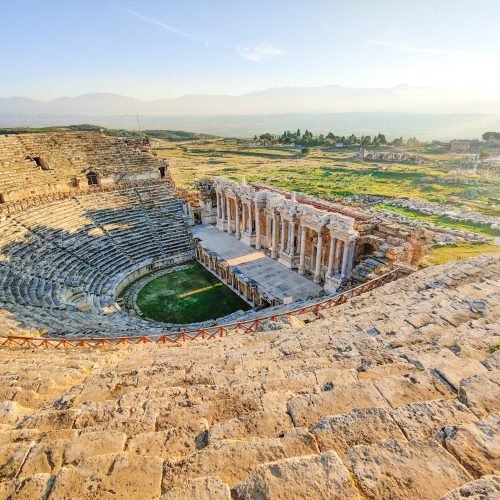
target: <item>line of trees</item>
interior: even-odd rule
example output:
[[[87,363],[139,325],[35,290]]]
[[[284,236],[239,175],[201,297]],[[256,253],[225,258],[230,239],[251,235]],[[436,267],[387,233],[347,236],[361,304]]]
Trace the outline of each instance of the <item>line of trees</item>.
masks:
[[[373,137],[367,135],[357,136],[354,134],[347,136],[340,136],[333,133],[315,135],[306,129],[302,134],[300,128],[295,132],[287,130],[280,135],[265,133],[254,137],[254,141],[267,145],[293,145],[309,147],[312,146],[326,146],[338,144],[345,146],[358,146],[363,147],[393,145],[397,147],[408,146],[417,146],[421,143],[414,137],[404,141],[402,137],[398,138],[391,142],[388,142],[384,134],[380,133]]]

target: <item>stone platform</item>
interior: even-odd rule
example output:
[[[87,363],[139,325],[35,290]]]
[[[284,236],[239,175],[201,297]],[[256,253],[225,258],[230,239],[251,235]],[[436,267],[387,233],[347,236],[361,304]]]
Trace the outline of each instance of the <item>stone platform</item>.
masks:
[[[323,292],[323,288],[267,256],[262,252],[256,250],[224,232],[217,229],[213,226],[204,226],[200,225],[193,227],[193,237],[201,239],[201,245],[207,250],[218,255],[222,259],[226,260],[231,267],[237,267],[244,275],[256,282],[271,295],[285,302],[300,300],[318,296]]]

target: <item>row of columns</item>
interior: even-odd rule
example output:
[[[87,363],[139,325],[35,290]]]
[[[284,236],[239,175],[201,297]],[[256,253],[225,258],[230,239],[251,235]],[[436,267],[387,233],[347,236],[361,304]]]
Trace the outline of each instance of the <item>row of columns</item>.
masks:
[[[195,249],[195,253],[198,261],[208,269],[218,276],[228,286],[249,302],[255,306],[262,305],[279,305],[273,300],[269,300],[261,296],[257,286],[239,277],[231,268],[226,261],[221,260],[215,255],[198,244]]]
[[[237,238],[241,238],[241,233],[254,234],[254,219],[253,215],[255,211],[252,208],[252,201],[243,199],[237,196],[232,197],[223,192],[216,192],[217,198],[217,222],[225,227],[222,228],[230,234],[235,234]],[[233,220],[234,222],[234,232],[233,229]]]
[[[298,274],[306,274],[306,258],[308,233],[313,233],[310,237],[310,241],[316,242],[315,249],[313,243],[309,257],[309,270],[313,275],[313,279],[317,284],[321,281],[323,269],[323,245],[329,233],[330,240],[325,278],[336,276],[349,277],[354,263],[356,243],[355,239],[349,236],[340,238],[324,225],[315,227],[304,224],[293,216],[291,219],[280,216],[276,209],[264,210],[266,230],[265,235],[261,235],[261,213],[264,208],[258,200],[248,200],[233,194],[229,195],[223,191],[216,191],[217,197],[217,224],[219,228],[240,239],[243,232],[256,249],[268,248],[273,259],[279,258],[291,267],[297,267],[298,259]],[[296,243],[296,228],[297,232],[297,246]],[[242,221],[240,219],[240,206]]]

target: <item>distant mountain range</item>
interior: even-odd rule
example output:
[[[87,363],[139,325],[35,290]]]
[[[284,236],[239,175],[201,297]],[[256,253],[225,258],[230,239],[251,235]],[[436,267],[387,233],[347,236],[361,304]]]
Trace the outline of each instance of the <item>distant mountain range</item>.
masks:
[[[91,93],[73,97],[62,97],[49,101],[41,101],[22,97],[0,98],[0,113],[36,115],[83,115],[106,116],[136,114],[152,116],[189,115],[248,115],[299,113],[379,112],[457,113],[475,113],[500,114],[500,96],[494,101],[485,99],[480,95],[469,94],[466,99],[456,91],[449,89],[421,88],[404,85],[388,88],[354,88],[335,85],[314,87],[293,87],[268,89],[236,96],[222,95],[187,95],[175,98],[146,101],[110,93]]]
[[[111,127],[137,128],[137,113],[144,128],[184,128],[195,131],[228,136],[246,136],[265,131],[280,132],[286,128],[310,128],[316,133],[329,130],[339,133],[366,133],[382,131],[390,135],[416,135],[422,138],[448,139],[457,136],[478,136],[487,129],[500,129],[500,97],[492,100],[476,94],[470,94],[465,98],[456,91],[445,89],[420,88],[404,85],[388,88],[353,88],[336,85],[317,87],[294,87],[269,89],[237,96],[221,95],[188,95],[175,98],[146,101],[110,93],[92,93],[74,97],[62,97],[47,102],[23,97],[0,98],[0,126],[33,126],[64,125],[86,122]]]

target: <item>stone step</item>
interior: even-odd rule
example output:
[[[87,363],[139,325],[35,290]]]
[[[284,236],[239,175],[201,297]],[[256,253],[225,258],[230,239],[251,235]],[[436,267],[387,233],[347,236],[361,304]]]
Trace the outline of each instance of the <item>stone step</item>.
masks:
[[[233,489],[233,498],[240,500],[246,500],[258,498],[289,499],[310,498],[340,498],[359,499],[363,498],[355,485],[350,473],[335,452],[326,452],[321,454],[282,459],[277,461],[260,465],[252,469],[247,479],[236,485]]]
[[[417,498],[425,500],[435,499],[445,494],[450,490],[472,479],[468,472],[461,466],[459,462],[434,440],[424,441],[401,441],[389,439],[380,443],[372,445],[357,445],[348,450],[345,462],[362,494],[369,498]]]
[[[313,436],[304,429],[292,429],[283,433],[282,437],[276,438],[269,438],[247,439],[242,441],[234,440],[220,441],[201,450],[180,461],[165,463],[165,472],[162,484],[166,490],[182,484],[186,480],[208,475],[214,475],[232,487],[246,478],[254,467],[260,464],[286,458],[304,455],[315,454],[319,452]]]

